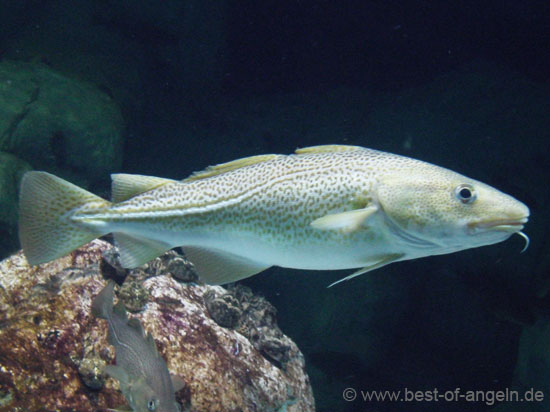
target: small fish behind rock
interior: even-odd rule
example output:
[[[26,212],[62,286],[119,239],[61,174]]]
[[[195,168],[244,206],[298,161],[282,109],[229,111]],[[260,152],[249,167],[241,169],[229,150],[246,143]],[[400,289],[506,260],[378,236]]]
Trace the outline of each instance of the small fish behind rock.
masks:
[[[133,411],[138,412],[180,412],[181,408],[175,399],[174,393],[183,386],[183,382],[177,378],[173,379],[170,375],[166,363],[157,350],[154,340],[150,334],[146,335],[140,322],[134,318],[129,320],[124,305],[120,302],[113,307],[114,287],[114,282],[109,282],[93,301],[92,306],[92,313],[97,317],[106,319],[108,323],[108,342],[114,346],[116,355],[116,365],[108,365],[105,370],[107,374],[119,381],[121,390]]]

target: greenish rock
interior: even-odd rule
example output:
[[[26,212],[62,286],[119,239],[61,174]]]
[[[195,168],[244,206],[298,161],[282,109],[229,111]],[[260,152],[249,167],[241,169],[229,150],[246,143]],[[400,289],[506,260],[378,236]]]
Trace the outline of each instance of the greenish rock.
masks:
[[[148,86],[153,87],[145,78],[148,65],[147,54],[139,38],[126,35],[123,31],[115,30],[107,23],[113,19],[132,25],[127,16],[117,16],[107,2],[89,1],[80,2],[76,8],[71,0],[60,0],[53,2],[7,0],[2,2],[2,13],[0,13],[0,36],[2,33],[2,56],[4,60],[33,61],[43,61],[53,70],[73,79],[83,79],[96,85],[111,96],[121,108],[127,127],[128,135],[139,136],[141,123],[145,113],[145,98]],[[142,9],[132,2],[126,6],[133,10]],[[152,3],[147,12],[162,5]],[[181,25],[181,20],[174,16],[174,20]],[[150,20],[155,20],[156,16],[152,15]],[[159,26],[165,22],[159,21]]]
[[[18,208],[18,191],[19,183],[24,173],[32,168],[29,164],[13,155],[4,152],[0,152],[0,256],[5,256],[10,252],[15,250],[18,246],[17,226]]]
[[[34,168],[50,170],[66,176],[71,175],[92,180],[102,178],[121,166],[124,125],[120,110],[111,98],[93,85],[64,76],[45,65],[12,61],[5,61],[0,64],[0,150],[12,153],[28,161]]]

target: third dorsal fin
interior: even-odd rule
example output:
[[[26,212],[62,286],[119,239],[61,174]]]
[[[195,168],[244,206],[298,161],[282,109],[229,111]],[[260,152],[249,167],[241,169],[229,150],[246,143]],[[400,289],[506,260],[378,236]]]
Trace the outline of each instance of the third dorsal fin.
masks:
[[[328,153],[350,151],[363,150],[364,148],[360,146],[344,145],[319,145],[317,146],[313,146],[296,149],[295,153],[299,155],[305,154],[324,153]]]
[[[211,166],[202,171],[195,172],[189,177],[184,181],[189,181],[198,180],[218,175],[234,170],[247,166],[271,160],[280,156],[275,154],[268,154],[266,155],[260,155],[248,157],[243,158],[224,163],[217,165]]]
[[[129,174],[111,174],[112,182],[112,201],[116,203],[130,199],[130,198],[168,183],[172,183],[176,180],[149,176]]]

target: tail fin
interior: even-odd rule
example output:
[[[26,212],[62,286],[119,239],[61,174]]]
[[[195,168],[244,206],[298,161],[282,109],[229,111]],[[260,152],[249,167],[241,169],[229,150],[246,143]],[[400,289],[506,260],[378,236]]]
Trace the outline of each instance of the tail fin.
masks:
[[[19,221],[19,235],[21,243],[28,261],[32,265],[48,262],[62,256],[104,234],[76,224],[71,221],[72,210],[90,203],[95,203],[99,206],[108,206],[108,202],[93,194],[49,173],[36,171],[29,171],[23,177],[20,190]]]

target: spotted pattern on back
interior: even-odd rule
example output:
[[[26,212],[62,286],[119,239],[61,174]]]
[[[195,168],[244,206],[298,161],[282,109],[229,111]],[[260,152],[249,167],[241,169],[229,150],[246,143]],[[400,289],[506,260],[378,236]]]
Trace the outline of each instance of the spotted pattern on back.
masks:
[[[346,236],[341,233],[314,230],[309,226],[312,221],[327,214],[362,208],[373,201],[373,192],[379,175],[389,170],[423,162],[379,151],[356,147],[355,150],[319,151],[306,151],[286,156],[274,156],[267,160],[199,179],[170,183],[113,206],[101,215],[95,214],[94,218],[123,222],[142,221],[170,231],[187,231],[200,228],[214,234],[229,230],[261,235],[264,240],[291,245],[306,242],[324,241],[328,236],[346,242]]]

